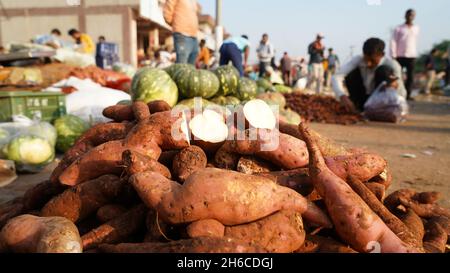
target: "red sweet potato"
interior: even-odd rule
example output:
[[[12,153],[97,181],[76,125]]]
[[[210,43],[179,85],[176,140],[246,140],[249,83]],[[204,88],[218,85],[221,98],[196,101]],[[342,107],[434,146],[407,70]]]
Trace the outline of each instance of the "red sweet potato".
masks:
[[[118,217],[127,211],[128,210],[124,207],[120,205],[116,204],[109,204],[104,206],[103,206],[97,210],[97,212],[96,216],[97,220],[101,222],[101,223],[105,223]]]
[[[149,118],[150,116],[150,112],[148,107],[145,103],[140,101],[136,101],[131,105],[133,112],[135,118],[137,122],[143,121]]]
[[[172,172],[179,182],[184,183],[189,176],[197,170],[206,168],[207,162],[207,157],[203,150],[200,147],[192,145],[182,150],[174,157],[172,167]]]
[[[143,155],[135,151],[127,150],[123,152],[122,157],[123,164],[128,175],[130,176],[139,173],[151,171],[157,172],[168,178],[171,178],[171,173],[169,169],[157,161],[147,156]]]
[[[333,239],[320,236],[316,235],[306,235],[306,239],[304,245],[295,251],[297,253],[357,253],[355,250],[348,246],[336,241]]]
[[[382,203],[385,197],[385,189],[386,189],[384,185],[379,183],[373,182],[364,183],[364,185],[377,197],[378,201],[379,199]]]
[[[242,242],[238,240],[226,238],[202,237],[192,239],[175,241],[167,243],[152,243],[130,244],[108,245],[100,245],[99,248],[101,252],[108,253],[265,253],[267,252],[263,247],[246,242]]]
[[[0,233],[0,241],[6,251],[18,253],[81,253],[82,249],[81,240],[76,226],[70,221],[62,217],[39,217],[31,215],[22,215],[10,220],[3,228]]]
[[[424,238],[423,245],[427,253],[445,253],[446,245],[448,238],[447,232],[445,230],[440,224],[434,221],[430,220],[426,225],[426,232]]]
[[[0,229],[11,219],[19,215],[24,212],[23,198],[16,198],[16,199],[1,205],[0,208]]]
[[[305,196],[309,195],[313,191],[314,187],[310,178],[308,168],[301,168],[287,171],[268,172],[264,173],[258,173],[254,175],[265,177],[282,186],[290,188],[300,193]]]
[[[93,214],[101,207],[111,202],[123,192],[125,185],[117,176],[111,175],[106,175],[93,180],[92,180],[69,189],[49,201],[43,208],[40,215],[45,217],[52,216],[59,216],[64,217],[74,222],[78,222]]]
[[[354,177],[363,182],[367,182],[372,178],[382,173],[385,169],[387,165],[386,161],[379,155],[366,153],[364,154],[356,154],[347,156],[327,157],[325,158],[325,162],[329,169],[339,177],[344,180],[347,180],[350,175]]]
[[[135,120],[135,115],[131,105],[116,105],[105,108],[103,111],[104,116],[113,120],[117,122],[127,121],[131,121]],[[159,112],[171,111],[171,107],[165,101],[157,100],[158,101],[153,101],[147,104],[149,110],[151,114]]]
[[[310,175],[315,187],[323,198],[329,214],[335,226],[335,230],[344,241],[350,244],[356,251],[363,252],[371,251],[370,247],[375,244],[379,244],[381,252],[419,252],[419,250],[402,242],[370,208],[352,189],[348,184],[335,174],[328,168],[317,144],[309,130],[304,124],[300,124],[300,131],[307,144],[310,156]]]
[[[236,170],[239,172],[246,174],[252,174],[265,173],[273,171],[276,169],[273,165],[268,162],[265,161],[257,158],[253,156],[243,156],[238,161]]]
[[[101,244],[116,243],[120,242],[141,229],[145,227],[145,219],[147,211],[146,207],[143,205],[138,205],[127,212],[121,215],[116,218],[111,220],[95,229],[82,236],[83,248],[86,249],[96,248]]]

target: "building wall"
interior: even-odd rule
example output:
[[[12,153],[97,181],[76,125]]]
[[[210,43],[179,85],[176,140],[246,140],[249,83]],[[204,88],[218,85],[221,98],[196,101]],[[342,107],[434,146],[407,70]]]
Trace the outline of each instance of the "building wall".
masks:
[[[117,43],[119,46],[119,55],[121,60],[124,60],[124,51],[123,44],[125,43],[124,38],[122,34],[123,16],[120,14],[100,14],[96,15],[86,15],[86,25],[87,29],[86,31],[96,42],[98,37],[102,35],[106,37],[107,41],[110,42]]]

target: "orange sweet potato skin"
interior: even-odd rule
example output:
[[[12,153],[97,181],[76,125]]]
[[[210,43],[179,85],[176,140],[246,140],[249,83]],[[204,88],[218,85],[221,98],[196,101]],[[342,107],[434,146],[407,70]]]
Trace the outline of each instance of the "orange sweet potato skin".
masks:
[[[247,175],[235,172],[210,168],[206,168],[193,173],[182,186],[175,182],[167,179],[156,173],[144,173],[135,175],[130,178],[130,182],[146,205],[157,210],[161,218],[168,223],[174,224],[187,223],[205,219],[215,219],[226,225],[236,225],[251,222],[264,217],[282,209],[290,209],[303,213],[307,208],[306,200],[301,195],[290,189],[280,186],[265,178]]]
[[[133,109],[131,105],[116,105],[105,108],[103,111],[104,116],[113,120],[117,122],[128,121],[132,121],[136,119]],[[159,112],[171,111],[171,107],[164,101],[159,100],[157,101],[153,101],[147,104],[147,106],[151,114]]]
[[[62,217],[39,217],[25,214],[12,219],[4,226],[0,233],[0,241],[6,251],[18,253],[81,253],[82,249],[81,240],[76,226],[68,220]]]
[[[262,247],[258,245],[254,245],[247,242],[243,242],[233,239],[227,238],[202,237],[186,240],[182,240],[165,243],[152,243],[130,244],[108,245],[100,245],[99,248],[101,252],[108,253],[266,253],[267,251]]]
[[[237,164],[237,171],[246,174],[254,174],[270,172],[276,169],[273,165],[267,162],[257,158],[253,156],[244,156],[239,159],[239,160]]]
[[[183,183],[191,174],[200,169],[206,168],[207,162],[207,157],[203,150],[200,147],[192,145],[182,150],[174,157],[172,166],[172,170],[175,176],[179,181]]]
[[[286,187],[290,188],[300,193],[304,196],[308,195],[315,189],[309,175],[309,171],[306,167],[287,171],[268,172],[255,174],[258,176],[261,176],[267,178],[280,185]]]
[[[81,237],[83,244],[83,249],[89,249],[98,247],[100,244],[117,243],[135,233],[140,229],[145,226],[145,219],[147,211],[146,207],[143,205],[138,205],[127,212],[121,215],[116,218],[111,220],[95,229],[89,232]]]
[[[139,173],[150,171],[152,171],[160,173],[166,177],[171,179],[171,173],[169,169],[155,160],[136,151],[127,150],[123,152],[122,157],[123,165],[126,171],[129,176]]]
[[[187,228],[187,234],[190,238],[207,237],[216,237],[220,238],[225,236],[225,227],[223,224],[216,220],[212,219],[204,219],[206,220],[201,220],[191,223]]]
[[[126,208],[120,205],[116,204],[108,204],[98,209],[96,216],[97,220],[101,222],[101,223],[105,223],[109,221],[118,217],[127,211]]]
[[[59,216],[64,217],[74,222],[79,222],[95,212],[101,207],[109,203],[119,196],[125,189],[125,185],[117,176],[111,175],[106,175],[94,180],[89,181],[67,190],[50,200],[43,208],[40,215],[45,217],[54,216]]]
[[[0,229],[11,219],[19,215],[24,212],[23,198],[17,198],[0,206]]]
[[[348,156],[326,157],[325,160],[326,164],[331,171],[344,180],[347,180],[350,175],[354,177],[363,182],[367,182],[372,178],[382,173],[385,169],[387,165],[386,161],[380,156],[375,154],[364,153],[362,154],[357,154]]]
[[[304,245],[295,251],[297,253],[356,253],[358,252],[347,246],[332,239],[316,235],[306,235],[306,239]]]

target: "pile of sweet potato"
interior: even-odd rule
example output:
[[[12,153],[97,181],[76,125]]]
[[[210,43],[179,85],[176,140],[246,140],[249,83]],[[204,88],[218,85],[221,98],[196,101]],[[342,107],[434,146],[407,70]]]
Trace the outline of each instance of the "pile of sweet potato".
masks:
[[[277,130],[253,128],[246,122],[242,128],[234,125],[231,134],[243,133],[244,137],[216,143],[189,140],[192,132],[185,132],[174,138],[173,129],[183,131],[183,124],[178,124],[180,116],[174,115],[166,103],[158,101],[149,104],[135,103],[131,106],[120,105],[105,109],[104,115],[115,121],[95,126],[87,131],[64,156],[59,165],[48,180],[27,191],[25,195],[0,207],[0,252],[84,253],[194,253],[259,253],[263,252],[292,253],[335,252],[344,253],[369,252],[445,252],[450,228],[450,210],[437,205],[439,194],[434,192],[418,193],[411,190],[401,190],[386,196],[386,191],[393,182],[386,161],[377,154],[358,149],[347,149],[318,134],[303,124],[296,126],[280,123]],[[262,149],[273,141],[278,143],[274,149]],[[254,132],[257,138],[248,138]]]
[[[348,111],[334,98],[330,96],[322,96],[305,94],[298,92],[293,92],[295,93],[284,94],[286,101],[286,106],[296,112],[306,121],[310,121],[333,124],[345,124],[343,125],[353,124],[362,121],[362,116]]]

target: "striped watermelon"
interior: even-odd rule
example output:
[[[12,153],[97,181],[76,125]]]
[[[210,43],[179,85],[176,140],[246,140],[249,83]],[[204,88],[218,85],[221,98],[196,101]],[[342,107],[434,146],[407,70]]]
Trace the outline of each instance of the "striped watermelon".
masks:
[[[258,88],[256,82],[248,78],[241,78],[239,81],[239,86],[237,94],[237,97],[241,100],[250,100],[255,98],[257,94],[257,90]]]
[[[231,65],[227,65],[225,66],[221,66],[215,70],[215,73],[218,78],[220,82],[220,88],[218,94],[219,95],[225,96],[230,95],[235,95],[237,92],[239,85],[239,80],[240,76],[238,70],[232,66]]]
[[[170,106],[174,106],[178,100],[178,89],[175,83],[168,74],[164,71],[159,69],[151,68],[146,67],[139,70],[133,78],[132,83],[131,91],[132,101],[142,101],[146,103],[156,100],[163,100],[167,102]]]
[[[176,63],[178,64],[174,64],[169,67],[164,69],[170,76],[173,80],[174,78],[175,73],[181,69],[186,68],[194,68],[194,66],[190,64],[184,64]]]

